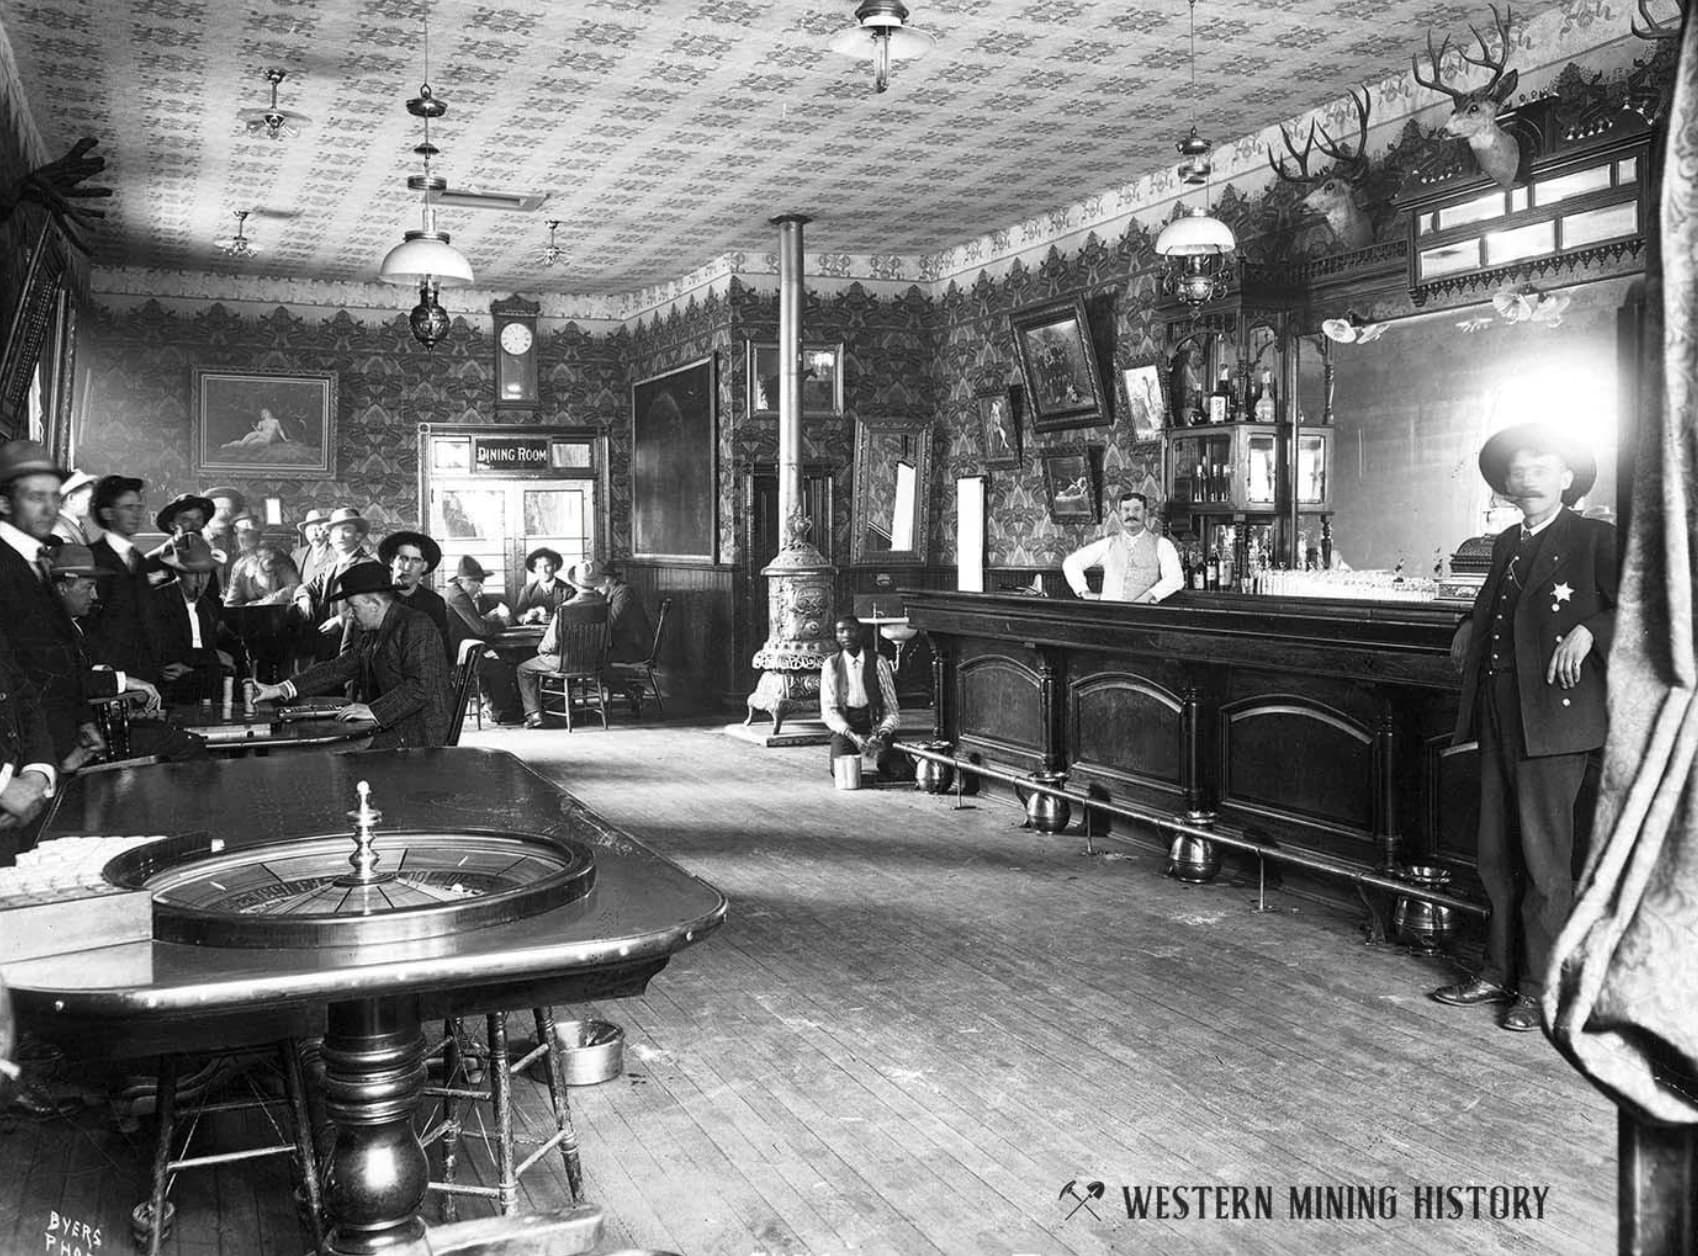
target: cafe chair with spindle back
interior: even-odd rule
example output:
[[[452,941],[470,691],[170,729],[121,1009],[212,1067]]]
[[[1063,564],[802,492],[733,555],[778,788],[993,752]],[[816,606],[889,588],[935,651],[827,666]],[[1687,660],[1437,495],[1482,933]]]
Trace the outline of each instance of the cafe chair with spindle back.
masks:
[[[454,746],[458,744],[468,710],[476,686],[477,666],[485,642],[477,639],[467,639],[460,644],[454,677],[454,697],[445,745]],[[478,728],[482,728],[481,706],[478,715]]]
[[[643,659],[633,662],[616,662],[609,665],[611,673],[630,682],[635,697],[652,696],[659,714],[664,715],[664,706],[655,673],[659,665],[660,653],[673,599],[667,597],[660,602],[648,653]]]
[[[600,717],[604,730],[608,728],[606,677],[608,644],[608,608],[605,602],[561,605],[555,612],[556,653],[560,661],[556,669],[540,678],[539,693],[543,715],[562,715],[569,733],[573,728],[574,706],[594,710]]]

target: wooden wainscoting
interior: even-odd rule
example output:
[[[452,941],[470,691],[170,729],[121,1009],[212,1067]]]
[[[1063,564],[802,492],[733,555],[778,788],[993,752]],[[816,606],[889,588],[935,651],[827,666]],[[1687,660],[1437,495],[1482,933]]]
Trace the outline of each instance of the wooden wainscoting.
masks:
[[[733,567],[626,559],[621,561],[627,582],[635,589],[653,616],[664,598],[672,598],[672,607],[661,659],[663,693],[670,699],[676,695],[690,705],[719,708],[732,691],[737,664],[734,653]]]

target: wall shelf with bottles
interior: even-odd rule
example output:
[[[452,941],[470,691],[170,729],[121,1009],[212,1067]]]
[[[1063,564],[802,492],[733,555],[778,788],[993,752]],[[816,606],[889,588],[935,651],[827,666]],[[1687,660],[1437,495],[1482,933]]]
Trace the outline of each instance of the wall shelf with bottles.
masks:
[[[1172,513],[1272,513],[1283,510],[1282,473],[1285,463],[1281,447],[1290,437],[1290,429],[1280,425],[1260,423],[1222,423],[1198,428],[1176,429],[1166,433],[1166,491]],[[1330,483],[1332,432],[1330,428],[1305,426],[1296,432],[1294,491],[1299,509],[1307,514],[1331,512]]]

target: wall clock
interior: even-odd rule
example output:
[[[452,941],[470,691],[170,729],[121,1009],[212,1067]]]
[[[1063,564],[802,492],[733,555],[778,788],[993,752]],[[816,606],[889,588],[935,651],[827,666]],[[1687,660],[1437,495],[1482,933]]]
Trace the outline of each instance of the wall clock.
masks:
[[[495,338],[495,404],[498,409],[513,408],[533,410],[539,405],[536,329],[537,305],[514,298],[492,304]]]

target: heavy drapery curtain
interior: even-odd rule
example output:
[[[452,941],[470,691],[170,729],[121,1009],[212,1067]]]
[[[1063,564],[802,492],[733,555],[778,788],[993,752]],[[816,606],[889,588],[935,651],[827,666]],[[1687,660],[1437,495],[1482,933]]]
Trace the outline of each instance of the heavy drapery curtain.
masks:
[[[1683,31],[1663,164],[1659,222],[1648,260],[1647,344],[1661,346],[1661,370],[1648,370],[1639,428],[1630,531],[1622,577],[1615,644],[1608,662],[1610,723],[1595,840],[1574,910],[1553,955],[1544,1008],[1556,1043],[1573,1064],[1628,1111],[1661,1122],[1698,1125],[1698,788],[1692,773],[1698,749],[1698,642],[1694,617],[1694,531],[1698,526],[1698,123],[1698,24],[1688,20]]]

